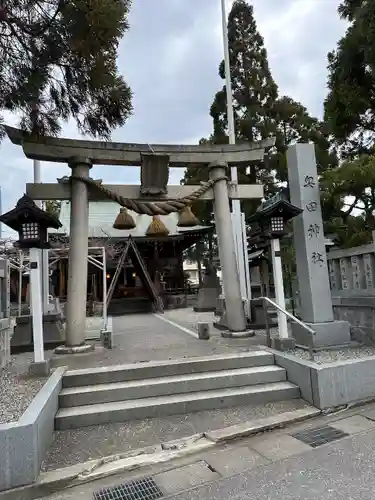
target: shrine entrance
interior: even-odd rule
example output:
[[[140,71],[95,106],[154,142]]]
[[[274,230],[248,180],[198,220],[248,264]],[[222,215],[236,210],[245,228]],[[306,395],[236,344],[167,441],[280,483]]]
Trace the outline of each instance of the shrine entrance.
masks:
[[[116,306],[121,300],[120,304],[133,303],[150,303],[152,307],[151,311],[163,312],[163,305],[160,298],[159,291],[153,282],[144,260],[131,236],[129,236],[124,248],[119,259],[115,270],[111,278],[107,295],[107,302],[109,310],[112,308],[112,314],[117,312],[122,315],[125,312],[116,310]],[[119,281],[121,274],[123,279]],[[115,290],[117,297],[114,297]],[[114,298],[116,302],[112,303]]]
[[[163,301],[164,308],[184,307],[195,298],[195,291],[190,287],[183,269],[183,256],[186,250],[205,239],[209,240],[213,230],[213,226],[201,226],[197,220],[194,226],[182,227],[178,225],[181,221],[178,213],[160,217],[156,231],[146,235],[150,227],[156,229],[152,217],[145,215],[140,216],[129,210],[126,215],[133,220],[133,229],[124,228],[124,225],[114,227],[113,221],[117,219],[119,212],[118,203],[102,201],[89,201],[89,236],[88,243],[89,255],[98,247],[102,247],[105,254],[105,276],[97,267],[89,265],[88,272],[88,287],[87,300],[97,314],[106,303],[103,297],[105,285],[109,289],[129,237],[131,237],[144,263],[153,285]],[[109,315],[117,315],[133,313],[150,312],[154,310],[152,297],[142,278],[134,261],[134,254],[131,252],[119,272],[112,294],[111,300],[107,302]],[[68,250],[70,243],[70,201],[63,201],[60,213],[62,228],[49,234],[49,241],[53,248],[51,255],[63,246]],[[54,287],[54,293],[63,304],[67,298],[68,266],[66,250],[66,260],[58,265],[54,271],[59,276],[58,285]]]
[[[188,208],[197,200],[213,200],[225,299],[227,328],[234,333],[246,330],[246,317],[241,294],[239,275],[244,269],[244,241],[236,242],[233,237],[230,207],[230,199],[261,199],[263,195],[263,185],[238,185],[227,181],[227,166],[246,166],[263,161],[266,148],[274,146],[274,139],[269,139],[252,144],[222,145],[207,144],[194,146],[176,145],[127,144],[93,141],[61,139],[51,137],[35,138],[14,127],[5,126],[6,133],[13,143],[21,145],[27,157],[35,160],[53,162],[67,162],[72,170],[72,177],[60,179],[58,184],[35,184],[27,186],[27,193],[33,200],[71,200],[69,272],[67,311],[66,352],[88,352],[92,346],[85,344],[84,333],[86,314],[87,271],[86,267],[89,233],[89,200],[109,200],[119,203],[124,209],[131,210],[138,214],[151,216],[156,219],[173,213],[177,214]],[[141,186],[104,186],[101,181],[89,177],[90,168],[94,165],[124,165],[141,167]],[[199,186],[168,186],[169,167],[185,168],[189,165],[209,169],[209,181]],[[241,252],[235,253],[239,243],[243,244]]]

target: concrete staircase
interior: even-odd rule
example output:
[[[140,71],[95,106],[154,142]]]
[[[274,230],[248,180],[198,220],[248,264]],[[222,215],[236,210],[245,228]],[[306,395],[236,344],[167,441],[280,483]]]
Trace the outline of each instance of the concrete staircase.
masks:
[[[55,419],[55,429],[66,429],[138,419],[149,418],[250,404],[256,404],[300,398],[300,388],[286,380],[286,370],[274,364],[274,356],[266,351],[254,351],[249,353],[243,353],[159,362],[143,363],[69,371],[63,376],[63,387],[59,397],[59,410]]]

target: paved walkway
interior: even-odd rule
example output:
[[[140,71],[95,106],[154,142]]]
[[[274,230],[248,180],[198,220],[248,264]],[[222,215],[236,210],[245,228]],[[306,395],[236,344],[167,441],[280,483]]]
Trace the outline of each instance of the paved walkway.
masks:
[[[220,446],[167,464],[158,464],[139,471],[129,472],[71,489],[49,497],[49,500],[88,500],[93,498],[93,494],[102,488],[122,485],[132,480],[146,477],[151,478],[162,491],[164,498],[172,500],[266,500],[279,498],[283,500],[312,500],[318,498],[326,500],[373,500],[375,488],[375,404],[326,416],[319,417],[313,420]],[[347,434],[335,441],[314,448],[296,438],[296,434],[306,430],[321,429],[327,425],[336,430]]]
[[[199,340],[195,331],[197,321],[206,321],[212,323],[213,313],[194,313],[192,309],[167,310],[164,314],[138,314],[113,317],[113,349],[109,350],[97,347],[96,351],[88,354],[69,356],[54,356],[56,364],[68,364],[71,369],[161,360],[178,359],[189,357],[236,352],[245,352],[249,350],[256,349],[265,344],[265,336],[259,333],[254,337],[242,339],[226,339],[222,338],[219,331],[212,327],[210,341]]]

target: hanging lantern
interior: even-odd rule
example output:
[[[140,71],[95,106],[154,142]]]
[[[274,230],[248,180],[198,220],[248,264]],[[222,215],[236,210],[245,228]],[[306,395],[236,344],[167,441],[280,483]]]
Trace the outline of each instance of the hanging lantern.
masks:
[[[169,233],[169,231],[162,220],[161,221],[158,215],[153,215],[152,220],[146,231],[146,236],[167,236]]]
[[[119,212],[113,225],[113,228],[120,230],[126,230],[133,229],[137,226],[136,225],[133,218],[131,214],[129,214],[126,208],[122,207]]]
[[[180,227],[193,227],[201,224],[192,211],[190,206],[186,206],[186,207],[179,211],[179,217],[177,226]]]

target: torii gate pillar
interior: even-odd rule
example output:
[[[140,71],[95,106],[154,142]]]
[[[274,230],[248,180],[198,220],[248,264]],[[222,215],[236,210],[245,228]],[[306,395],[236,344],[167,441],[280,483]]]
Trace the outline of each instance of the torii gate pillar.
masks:
[[[210,163],[210,179],[214,180],[223,176],[223,179],[216,182],[213,187],[214,195],[214,209],[216,230],[218,238],[220,259],[222,270],[223,286],[226,306],[227,324],[228,329],[235,332],[240,332],[246,330],[246,323],[245,314],[242,301],[239,276],[236,260],[235,246],[233,238],[227,181],[225,180],[226,170],[226,163],[218,162]]]
[[[66,341],[65,346],[59,346],[55,351],[56,353],[79,352],[87,352],[91,350],[92,346],[85,343],[86,304],[87,294],[87,265],[88,253],[89,219],[88,189],[86,184],[79,180],[74,180],[74,175],[89,178],[89,171],[92,165],[88,158],[82,158],[77,157],[69,159],[69,165],[72,169],[71,200],[70,235],[69,263],[68,268],[68,283],[66,313]]]

